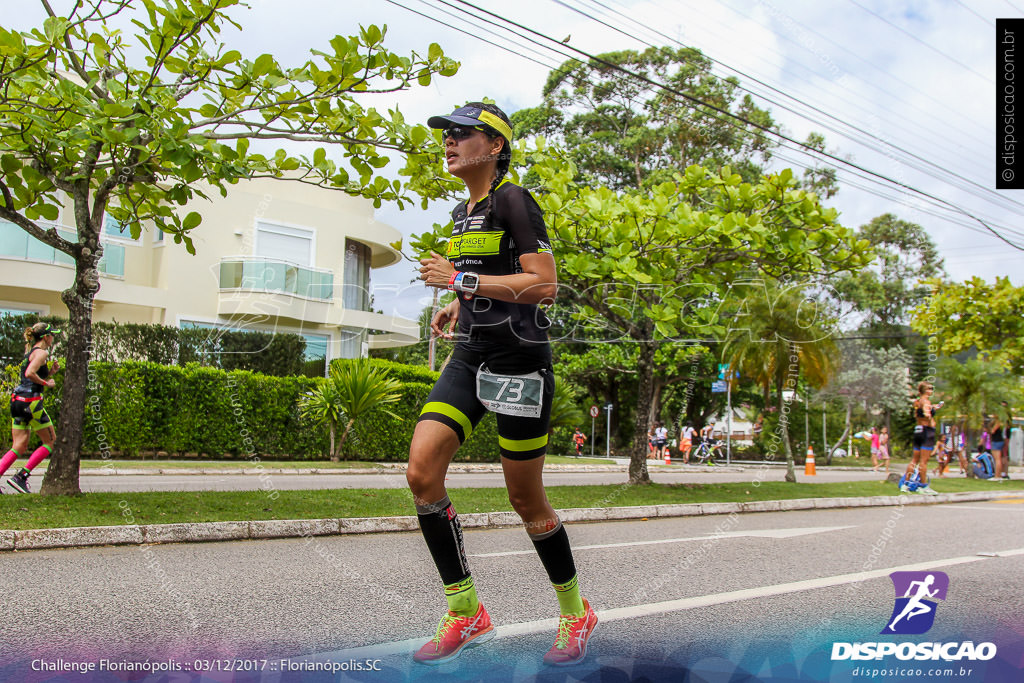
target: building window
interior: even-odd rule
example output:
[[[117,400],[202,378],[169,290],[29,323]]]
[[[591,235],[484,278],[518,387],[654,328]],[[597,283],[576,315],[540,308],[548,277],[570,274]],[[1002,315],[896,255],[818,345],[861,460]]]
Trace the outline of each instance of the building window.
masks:
[[[360,358],[365,356],[368,339],[368,331],[364,329],[340,327],[339,344],[339,358],[355,359]]]
[[[257,224],[256,236],[254,248],[254,255],[274,260],[285,261],[301,266],[310,267],[314,266],[314,231],[305,229],[262,222]]]
[[[346,239],[346,245],[343,276],[342,306],[347,309],[365,311],[369,309],[369,294],[371,249],[367,246],[351,239]]]
[[[104,235],[115,238],[136,241],[132,238],[130,225],[121,223],[115,219],[109,214],[105,214],[102,231]]]

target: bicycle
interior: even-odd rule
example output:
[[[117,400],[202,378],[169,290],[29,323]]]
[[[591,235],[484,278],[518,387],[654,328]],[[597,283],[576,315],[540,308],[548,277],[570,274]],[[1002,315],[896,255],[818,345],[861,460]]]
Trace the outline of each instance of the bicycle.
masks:
[[[710,443],[703,441],[691,452],[691,461],[695,461],[698,464],[707,464],[714,467],[715,463],[714,458],[721,455],[720,448],[725,445],[721,440],[716,440]]]

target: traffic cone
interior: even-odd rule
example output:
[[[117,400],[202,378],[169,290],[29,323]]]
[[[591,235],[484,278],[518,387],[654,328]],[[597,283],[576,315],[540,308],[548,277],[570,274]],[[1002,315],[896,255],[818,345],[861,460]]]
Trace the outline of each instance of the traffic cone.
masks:
[[[805,462],[805,466],[804,475],[816,475],[815,463],[813,449],[809,444],[808,448]]]
[[[665,464],[670,466],[671,462],[670,451],[666,447],[665,456]]]

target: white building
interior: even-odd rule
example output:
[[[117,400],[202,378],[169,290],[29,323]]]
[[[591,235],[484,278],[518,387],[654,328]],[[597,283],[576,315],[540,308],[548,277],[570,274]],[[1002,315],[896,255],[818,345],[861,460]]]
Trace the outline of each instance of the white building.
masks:
[[[149,225],[136,240],[108,216],[103,229],[100,289],[95,300],[93,320],[299,333],[307,340],[307,357],[346,358],[365,356],[368,348],[396,346],[417,342],[419,333],[416,321],[369,312],[370,269],[396,264],[402,256],[388,245],[402,237],[397,229],[375,220],[371,202],[347,194],[288,181],[261,179],[231,185],[225,198],[215,189],[207,193],[212,201],[196,199],[180,211],[199,211],[204,222],[190,233],[197,254],[193,255]],[[71,258],[36,240],[15,225],[0,220],[0,311],[68,316],[59,294],[74,281]],[[74,240],[73,215],[69,204],[54,223]]]

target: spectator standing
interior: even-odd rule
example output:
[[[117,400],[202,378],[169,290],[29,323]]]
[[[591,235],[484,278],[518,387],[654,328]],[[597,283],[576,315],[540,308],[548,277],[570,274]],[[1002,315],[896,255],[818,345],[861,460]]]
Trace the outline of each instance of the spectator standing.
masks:
[[[581,432],[579,428],[576,428],[573,436],[573,440],[575,447],[576,455],[578,458],[581,454],[583,445],[587,437]]]
[[[878,428],[873,426],[871,429],[870,446],[870,450],[872,465],[872,470],[876,472],[878,471],[879,461],[879,456],[880,434]]]
[[[961,474],[968,475],[970,471],[970,465],[967,460],[963,433],[958,426],[954,425],[952,428],[949,443],[950,452],[956,456],[960,467]]]
[[[688,463],[693,444],[693,437],[696,431],[691,424],[688,423],[681,431],[680,449],[681,449],[684,464]]]
[[[887,427],[882,427],[879,435],[878,457],[880,465],[884,463],[885,470],[884,471],[887,475],[889,472],[890,459],[889,446],[889,435]]]
[[[938,477],[943,478],[947,477],[945,473],[948,469],[950,458],[950,454],[946,434],[940,434],[937,439],[936,445],[934,451],[936,458]]]
[[[668,429],[659,421],[655,423],[654,434],[655,458],[660,459],[664,459],[667,450],[668,436]]]
[[[934,387],[928,382],[923,381],[918,384],[918,398],[913,401],[912,410],[916,423],[913,433],[913,452],[912,459],[900,483],[900,490],[907,493],[911,491],[910,484],[916,472],[920,485],[916,488],[917,492],[926,495],[938,495],[928,484],[927,473],[927,464],[935,445],[935,425],[934,412],[942,407],[942,402],[935,407],[930,400]]]
[[[1006,434],[1009,430],[1004,427],[1003,412],[1007,405],[1006,401],[1001,401],[1000,406],[1002,409],[999,414],[994,415],[989,430],[989,434],[991,445],[991,453],[994,463],[997,477],[1001,479],[1009,479],[1008,470],[1008,455],[1006,447]]]

